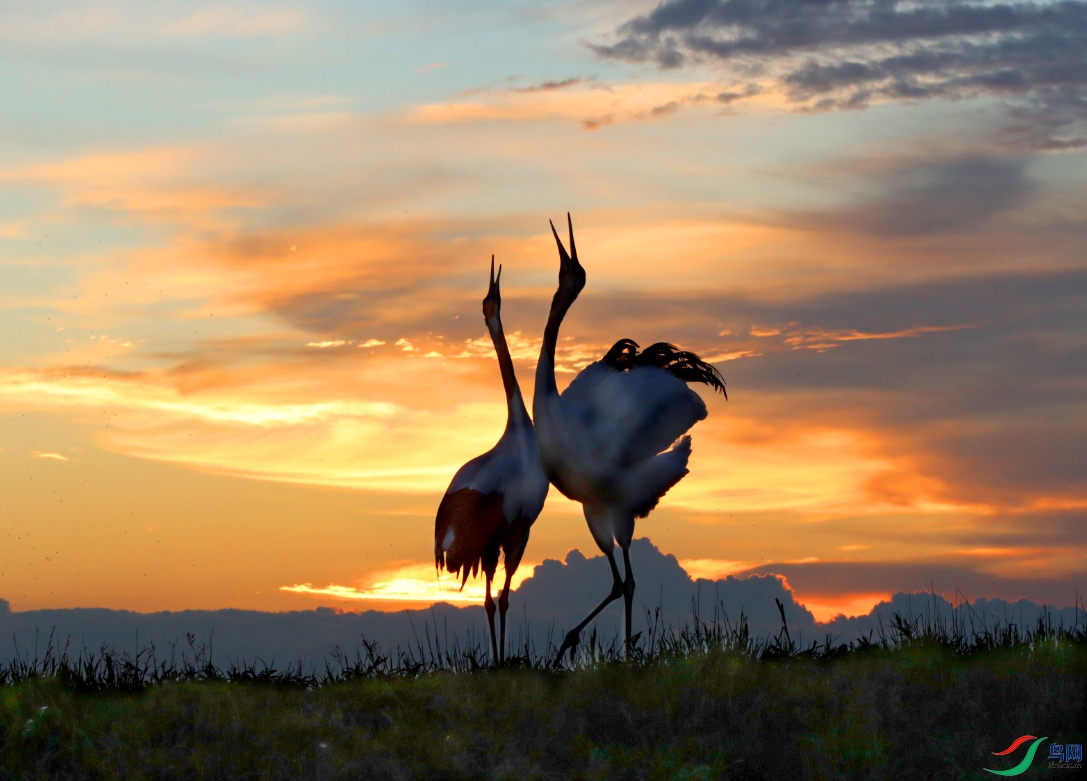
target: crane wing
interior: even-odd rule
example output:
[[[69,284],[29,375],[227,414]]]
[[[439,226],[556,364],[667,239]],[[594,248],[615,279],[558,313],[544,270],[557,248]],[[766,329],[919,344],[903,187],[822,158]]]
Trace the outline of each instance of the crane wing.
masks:
[[[564,403],[578,407],[591,409],[594,405],[596,393],[602,383],[620,372],[615,368],[607,364],[603,359],[590,364],[581,370],[560,396]]]
[[[665,494],[688,473],[687,465],[691,451],[691,437],[685,434],[671,449],[636,464],[626,474],[624,495],[634,516],[640,518],[647,516]]]
[[[486,495],[497,494],[503,496],[502,513],[507,523],[512,523],[518,516],[533,522],[542,510],[550,484],[540,465],[537,443],[531,427],[511,426],[492,450],[467,462],[456,474],[448,487],[446,496],[467,489]]]
[[[669,448],[696,423],[707,416],[707,409],[700,396],[689,388],[684,381],[657,367],[644,366],[621,372],[616,371],[594,383],[588,417],[595,459],[604,464],[626,467],[653,457]]]

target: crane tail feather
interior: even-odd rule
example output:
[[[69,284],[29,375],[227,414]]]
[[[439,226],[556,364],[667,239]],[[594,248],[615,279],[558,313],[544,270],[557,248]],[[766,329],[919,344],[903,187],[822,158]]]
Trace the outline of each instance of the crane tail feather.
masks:
[[[503,494],[499,492],[483,493],[469,487],[446,493],[438,509],[435,522],[435,543],[436,565],[461,578],[461,590],[470,576],[475,577],[481,569],[492,577],[497,567],[501,534],[506,525],[502,510]]]

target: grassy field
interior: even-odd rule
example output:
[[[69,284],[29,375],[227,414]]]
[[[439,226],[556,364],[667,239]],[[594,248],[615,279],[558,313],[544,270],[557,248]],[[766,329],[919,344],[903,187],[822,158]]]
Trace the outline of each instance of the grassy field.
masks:
[[[846,646],[797,647],[786,633],[759,644],[742,629],[706,627],[648,638],[630,662],[618,662],[617,648],[585,643],[575,664],[553,670],[529,652],[502,670],[479,669],[479,649],[422,647],[389,659],[372,646],[320,674],[240,668],[218,670],[203,662],[198,648],[180,662],[106,655],[12,662],[0,672],[0,779],[45,778],[205,779],[596,778],[709,779],[993,779],[983,768],[1010,768],[1015,762],[992,756],[1021,735],[1049,736],[1054,741],[1082,743],[1087,722],[1087,631],[1043,626],[1021,635],[1012,627],[968,637],[959,629],[895,616],[885,636]],[[1044,753],[1020,779],[1076,771],[1047,770]]]

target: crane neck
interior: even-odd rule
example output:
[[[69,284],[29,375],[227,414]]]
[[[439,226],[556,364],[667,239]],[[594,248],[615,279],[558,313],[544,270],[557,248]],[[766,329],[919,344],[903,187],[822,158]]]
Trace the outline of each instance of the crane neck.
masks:
[[[497,354],[503,385],[507,400],[509,424],[528,417],[516,378],[513,364],[499,316],[485,320],[489,332]]]
[[[554,369],[558,335],[562,321],[576,298],[577,293],[571,295],[561,287],[555,293],[545,328],[539,361],[537,365],[536,387],[538,393],[542,391],[546,392],[557,393],[557,388]]]

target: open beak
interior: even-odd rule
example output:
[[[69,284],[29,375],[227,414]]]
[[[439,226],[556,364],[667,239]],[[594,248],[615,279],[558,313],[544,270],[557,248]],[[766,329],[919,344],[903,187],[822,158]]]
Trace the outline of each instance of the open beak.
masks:
[[[484,303],[491,302],[497,311],[500,306],[500,280],[502,268],[500,263],[496,277],[495,271],[494,256],[492,253],[490,272],[490,280],[488,293]]]
[[[559,251],[561,264],[561,272],[567,274],[572,274],[577,270],[582,270],[577,255],[570,213],[568,211],[568,228],[569,234],[570,252],[568,253],[557,233],[553,222],[549,221]]]

